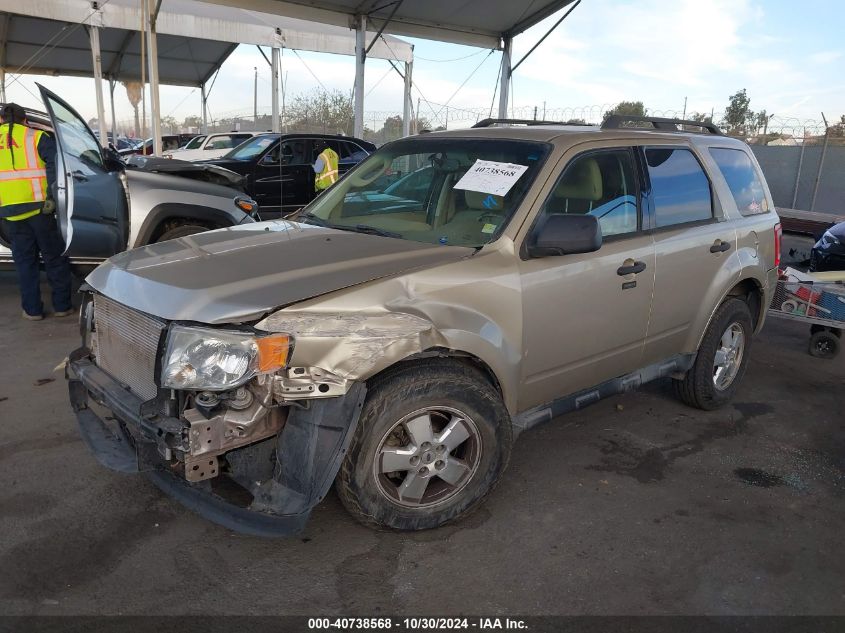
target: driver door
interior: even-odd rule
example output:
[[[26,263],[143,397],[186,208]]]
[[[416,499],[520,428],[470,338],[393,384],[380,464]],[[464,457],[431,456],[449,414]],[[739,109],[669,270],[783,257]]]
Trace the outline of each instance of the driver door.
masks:
[[[106,258],[127,249],[129,234],[128,199],[121,178],[123,170],[110,170],[97,139],[80,115],[57,95],[40,85],[39,89],[52,123],[57,145],[55,202],[60,231],[66,246],[65,254],[76,258]]]

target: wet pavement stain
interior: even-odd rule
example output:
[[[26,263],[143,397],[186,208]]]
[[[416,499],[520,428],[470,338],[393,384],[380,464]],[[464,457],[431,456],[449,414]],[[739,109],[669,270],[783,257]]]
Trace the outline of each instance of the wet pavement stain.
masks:
[[[749,468],[736,468],[734,473],[740,480],[749,485],[768,488],[772,487],[785,485],[786,483],[782,477],[759,469]]]
[[[603,455],[601,464],[587,466],[586,469],[602,472],[611,472],[632,477],[641,483],[653,483],[663,480],[667,469],[675,460],[703,451],[707,445],[716,440],[732,437],[745,433],[749,420],[773,412],[774,408],[766,403],[733,403],[734,410],[738,412],[739,416],[731,415],[726,419],[710,422],[701,433],[689,439],[663,446],[653,444],[624,431],[614,433],[612,437],[603,439],[604,445],[599,449]]]

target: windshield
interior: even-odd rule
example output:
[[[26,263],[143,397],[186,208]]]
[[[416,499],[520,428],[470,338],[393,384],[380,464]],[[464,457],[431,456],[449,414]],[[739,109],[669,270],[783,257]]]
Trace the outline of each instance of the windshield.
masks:
[[[257,136],[239,145],[234,149],[225,155],[226,158],[242,161],[250,161],[262,153],[278,140],[278,136]]]
[[[200,148],[201,144],[205,140],[206,136],[199,136],[190,140],[183,148],[187,150],[192,149],[196,149]]]
[[[415,138],[386,145],[373,154],[300,213],[297,220],[347,230],[377,233],[414,241],[436,244],[480,247],[496,238],[514,213],[537,174],[550,146],[543,143],[496,139]]]

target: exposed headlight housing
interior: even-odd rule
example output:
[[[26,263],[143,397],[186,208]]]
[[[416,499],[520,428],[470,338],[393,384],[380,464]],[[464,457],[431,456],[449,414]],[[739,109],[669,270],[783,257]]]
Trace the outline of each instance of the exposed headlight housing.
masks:
[[[172,326],[168,334],[161,376],[161,387],[179,389],[226,390],[240,386],[258,374],[273,373],[287,366],[293,347],[293,338],[287,334],[279,333],[256,335],[250,333],[209,328]]]

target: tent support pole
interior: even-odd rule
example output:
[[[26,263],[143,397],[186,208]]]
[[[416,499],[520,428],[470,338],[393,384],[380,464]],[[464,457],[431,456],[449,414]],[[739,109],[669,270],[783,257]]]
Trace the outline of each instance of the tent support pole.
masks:
[[[118,136],[115,106],[114,93],[116,85],[116,81],[110,77],[109,81],[110,99],[111,118],[112,128],[111,130],[113,142],[117,147],[117,140]]]
[[[362,139],[364,132],[364,125],[363,121],[364,113],[364,85],[366,53],[366,15],[357,15],[356,34],[355,57],[356,63],[354,105],[354,136]]]
[[[147,39],[150,93],[150,107],[154,153],[157,157],[162,155],[161,125],[160,116],[159,79],[157,50],[156,19],[162,0],[158,0],[154,11],[147,14]]]
[[[102,81],[102,70],[99,31],[99,27],[91,25],[89,28],[89,35],[92,58],[94,78],[96,102],[100,144],[104,147],[108,147],[108,138],[105,114]]]
[[[279,100],[280,48],[273,46],[271,53],[272,87],[271,91],[272,97],[272,132],[276,133],[280,131],[280,113]]]
[[[500,86],[500,93],[498,113],[498,118],[503,119],[507,119],[507,112],[509,97],[509,89],[511,73],[511,63],[512,39],[510,36],[506,36],[503,43],[502,56]]]
[[[201,93],[202,119],[202,123],[201,134],[208,134],[207,107],[207,102],[208,96],[206,92],[206,84],[204,83],[200,85]]]
[[[0,102],[5,103],[7,102],[6,95],[6,91],[5,84],[6,72],[4,67],[0,67]]]
[[[404,138],[411,134],[411,126],[412,96],[411,92],[412,88],[412,81],[413,61],[407,61],[404,66],[404,102],[402,128],[402,134]]]

